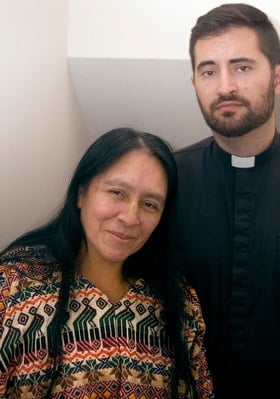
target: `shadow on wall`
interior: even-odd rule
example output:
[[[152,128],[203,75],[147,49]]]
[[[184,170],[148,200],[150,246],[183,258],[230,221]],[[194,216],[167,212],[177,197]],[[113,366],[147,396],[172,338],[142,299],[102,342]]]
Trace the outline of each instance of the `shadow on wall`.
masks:
[[[158,134],[170,142],[175,149],[191,144],[210,135],[210,129],[206,125],[200,111],[191,81],[192,71],[190,61],[182,60],[109,59],[69,58],[70,68],[78,97],[92,140],[104,132],[113,128],[123,126],[128,126]],[[280,98],[277,98],[276,107],[277,126],[280,130]]]
[[[190,62],[185,60],[105,59],[69,58],[70,67],[80,104],[83,111],[88,129],[93,138],[109,129],[121,126],[128,126],[155,133],[166,139],[176,148],[188,145],[209,135],[210,132],[204,121],[199,108],[191,81],[192,72]]]

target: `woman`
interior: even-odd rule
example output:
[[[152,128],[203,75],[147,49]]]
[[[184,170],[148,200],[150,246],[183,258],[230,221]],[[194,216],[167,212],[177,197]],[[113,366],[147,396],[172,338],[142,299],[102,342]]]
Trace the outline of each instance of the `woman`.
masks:
[[[69,186],[65,201],[58,215],[45,226],[26,234],[11,244],[0,254],[0,364],[1,370],[0,397],[11,398],[169,398],[211,398],[211,383],[204,354],[203,343],[204,326],[197,298],[193,290],[180,283],[174,270],[169,270],[167,259],[161,258],[161,247],[168,244],[163,232],[176,182],[176,169],[170,148],[159,138],[151,134],[124,128],[110,131],[95,141],[87,151],[78,165]]]

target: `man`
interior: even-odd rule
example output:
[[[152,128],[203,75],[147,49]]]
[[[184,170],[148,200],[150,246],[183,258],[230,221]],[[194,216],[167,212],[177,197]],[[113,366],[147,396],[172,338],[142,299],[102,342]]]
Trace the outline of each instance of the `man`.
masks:
[[[178,166],[179,184],[176,205],[176,217],[172,220],[174,240],[180,240],[179,260],[184,266],[187,277],[197,290],[201,303],[207,331],[206,346],[209,363],[213,376],[217,399],[241,398],[256,399],[280,398],[280,135],[276,133],[274,109],[275,95],[280,95],[280,44],[276,30],[263,12],[249,5],[236,3],[222,5],[201,16],[192,30],[190,42],[190,54],[193,70],[192,80],[201,110],[206,122],[212,131],[213,136],[175,153]]]

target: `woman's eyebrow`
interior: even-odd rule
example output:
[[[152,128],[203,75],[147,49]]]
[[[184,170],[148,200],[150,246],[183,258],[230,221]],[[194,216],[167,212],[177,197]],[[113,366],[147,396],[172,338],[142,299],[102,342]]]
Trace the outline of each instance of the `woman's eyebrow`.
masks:
[[[104,185],[109,186],[117,185],[121,187],[126,188],[130,190],[132,190],[134,189],[132,185],[125,181],[119,178],[114,178],[116,179],[111,179],[104,182]],[[154,192],[148,192],[144,195],[150,198],[153,198],[158,201],[163,205],[164,205],[165,201],[165,196],[164,198],[161,194]]]

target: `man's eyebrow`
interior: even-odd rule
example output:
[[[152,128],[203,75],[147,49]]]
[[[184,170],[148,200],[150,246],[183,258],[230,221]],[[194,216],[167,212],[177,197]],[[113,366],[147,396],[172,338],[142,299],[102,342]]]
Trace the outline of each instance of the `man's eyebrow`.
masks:
[[[211,65],[215,65],[216,63],[212,60],[206,60],[204,61],[203,61],[198,64],[196,69],[199,70],[203,68],[205,66]]]
[[[236,58],[230,59],[229,63],[232,64],[241,63],[239,62],[244,63],[255,64],[256,62],[255,60],[247,57],[240,57]]]
[[[255,60],[247,57],[237,57],[239,58],[234,58],[229,60],[229,64],[234,64],[242,62],[244,63],[255,64],[256,62]],[[206,66],[215,65],[216,65],[216,62],[212,60],[204,60],[198,64],[196,69],[199,71],[201,69]]]

